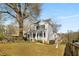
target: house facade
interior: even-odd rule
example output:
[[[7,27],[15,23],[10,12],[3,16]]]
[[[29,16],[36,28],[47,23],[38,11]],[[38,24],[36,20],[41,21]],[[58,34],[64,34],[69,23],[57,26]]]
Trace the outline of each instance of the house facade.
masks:
[[[57,25],[54,23],[53,23],[51,19],[46,19],[48,20],[38,21],[36,22],[31,25],[29,30],[27,31],[26,36],[28,40],[35,41],[42,41],[44,43],[49,43],[47,44],[51,43],[54,43],[57,38],[58,38],[57,31]]]

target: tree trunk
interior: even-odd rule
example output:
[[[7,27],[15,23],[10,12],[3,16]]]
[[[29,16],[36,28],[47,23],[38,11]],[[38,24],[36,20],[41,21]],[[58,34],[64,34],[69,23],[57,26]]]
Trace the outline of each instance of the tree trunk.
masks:
[[[19,36],[22,40],[23,38],[23,20],[20,20],[19,25]]]

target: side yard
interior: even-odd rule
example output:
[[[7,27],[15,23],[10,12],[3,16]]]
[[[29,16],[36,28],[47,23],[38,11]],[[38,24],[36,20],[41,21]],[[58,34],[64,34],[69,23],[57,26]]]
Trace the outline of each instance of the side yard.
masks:
[[[63,56],[64,54],[65,45],[61,44],[60,44],[58,48],[56,48],[56,44],[50,45],[48,45],[40,43],[24,42],[22,43],[3,43],[5,44],[1,43],[0,44],[0,55],[4,56],[8,56],[6,55],[11,56]]]

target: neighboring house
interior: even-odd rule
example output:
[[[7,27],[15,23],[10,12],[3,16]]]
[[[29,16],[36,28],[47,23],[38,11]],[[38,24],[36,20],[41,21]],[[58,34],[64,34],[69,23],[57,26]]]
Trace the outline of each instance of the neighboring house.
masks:
[[[26,36],[28,40],[36,41],[40,41],[39,40],[43,42],[44,43],[49,43],[47,44],[52,43],[54,43],[57,38],[58,38],[57,31],[57,27],[58,25],[52,22],[51,19],[46,19],[48,20],[38,21],[36,22],[31,25],[30,24],[30,29],[27,31]]]

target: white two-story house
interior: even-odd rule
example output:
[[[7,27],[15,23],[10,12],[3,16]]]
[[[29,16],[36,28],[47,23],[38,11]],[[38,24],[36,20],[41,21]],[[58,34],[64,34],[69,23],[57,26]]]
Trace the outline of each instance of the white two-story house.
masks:
[[[34,23],[31,25],[30,24],[30,29],[28,30],[26,34],[28,34],[26,36],[28,40],[35,41],[39,41],[39,40],[43,42],[44,43],[49,43],[47,44],[52,43],[54,43],[57,38],[58,38],[57,31],[57,24],[53,23],[51,19],[47,19],[47,20],[38,21]]]

